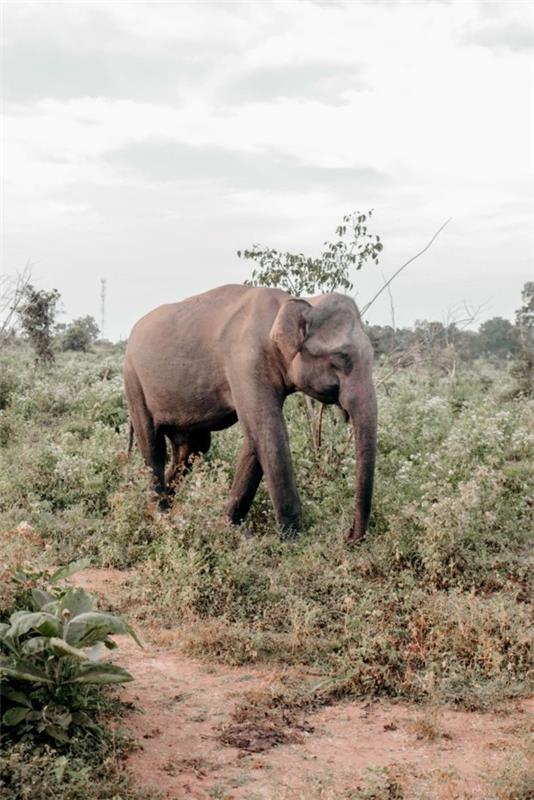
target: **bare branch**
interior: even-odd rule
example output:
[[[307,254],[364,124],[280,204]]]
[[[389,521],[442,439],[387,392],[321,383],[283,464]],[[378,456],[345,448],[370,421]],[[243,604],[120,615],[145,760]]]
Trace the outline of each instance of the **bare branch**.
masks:
[[[4,275],[0,280],[0,345],[6,336],[15,318],[16,312],[26,288],[31,278],[31,273],[32,265],[28,262],[20,273],[14,276]]]
[[[360,311],[362,316],[376,300],[384,290],[386,290],[391,282],[410,264],[428,250],[439,235],[452,219],[452,217],[446,220],[436,232],[424,248],[398,268],[392,276],[381,288],[367,304]]]
[[[392,325],[393,333],[395,336],[396,330],[395,315],[395,311],[393,298],[389,283],[386,280],[383,270],[381,270],[381,274],[383,279],[385,288],[387,288],[390,304],[390,309]]]

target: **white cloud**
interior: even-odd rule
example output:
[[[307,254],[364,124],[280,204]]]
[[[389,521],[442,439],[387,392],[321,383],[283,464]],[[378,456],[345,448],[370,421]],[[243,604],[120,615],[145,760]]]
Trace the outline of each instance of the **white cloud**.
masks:
[[[440,315],[440,304],[469,283],[494,284],[503,301],[500,313],[510,314],[522,280],[528,280],[533,251],[532,236],[532,61],[528,51],[529,21],[526,3],[268,3],[16,3],[6,8],[6,113],[4,259],[6,269],[15,269],[29,257],[40,259],[43,284],[53,276],[78,314],[95,310],[83,306],[87,293],[77,296],[72,275],[77,265],[98,264],[99,274],[130,269],[128,291],[135,306],[148,300],[144,265],[149,258],[151,276],[168,274],[152,255],[179,260],[183,252],[194,272],[174,292],[196,291],[238,276],[247,266],[233,261],[233,251],[260,237],[268,244],[312,250],[330,235],[343,212],[376,207],[376,225],[385,240],[384,267],[391,269],[417,248],[450,213],[456,218],[437,250],[402,279],[400,319]],[[116,305],[117,329],[124,333],[134,319],[126,302]],[[80,236],[88,253],[79,257]],[[363,284],[381,279],[361,275]],[[344,169],[351,180],[339,180]]]

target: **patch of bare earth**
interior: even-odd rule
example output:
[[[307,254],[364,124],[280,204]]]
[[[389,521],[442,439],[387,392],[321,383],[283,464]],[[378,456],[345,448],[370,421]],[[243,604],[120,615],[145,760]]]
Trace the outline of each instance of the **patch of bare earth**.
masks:
[[[423,798],[432,800],[484,800],[488,797],[487,779],[524,754],[525,737],[534,731],[534,699],[512,704],[506,714],[484,714],[381,702],[346,702],[308,711],[265,702],[276,697],[281,678],[288,674],[275,669],[210,665],[183,655],[175,638],[155,630],[157,646],[149,643],[143,651],[128,637],[120,637],[119,660],[136,679],[121,690],[123,699],[133,703],[136,709],[123,720],[140,745],[128,758],[128,767],[137,785],[167,799],[282,800],[337,798],[366,784],[373,769],[386,769],[402,787],[402,793],[379,794],[375,797]],[[116,570],[86,570],[77,581],[111,601],[118,598],[124,574]]]

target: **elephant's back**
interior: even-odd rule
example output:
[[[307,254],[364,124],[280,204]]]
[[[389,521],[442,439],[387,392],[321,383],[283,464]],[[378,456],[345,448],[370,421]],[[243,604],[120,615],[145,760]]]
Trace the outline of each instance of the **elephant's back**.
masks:
[[[179,323],[184,319],[193,318],[207,310],[216,311],[218,307],[223,310],[227,308],[228,302],[241,296],[248,291],[250,291],[250,287],[236,284],[223,286],[198,294],[177,302],[162,304],[141,317],[134,325],[130,334],[129,341],[139,334],[146,335],[154,331],[159,333],[170,324]]]
[[[262,287],[254,287],[237,284],[228,284],[188,298],[178,302],[161,305],[143,316],[134,326],[129,337],[127,351],[145,350],[151,346],[159,349],[168,342],[188,348],[188,343],[192,348],[205,347],[214,347],[225,338],[224,333],[240,323],[257,325],[263,319],[269,327],[281,302],[288,297],[285,293],[277,289]]]

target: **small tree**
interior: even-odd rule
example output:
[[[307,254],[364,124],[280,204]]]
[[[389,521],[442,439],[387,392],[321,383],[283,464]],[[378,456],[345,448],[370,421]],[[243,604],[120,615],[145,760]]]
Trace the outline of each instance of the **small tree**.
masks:
[[[534,348],[534,282],[526,282],[521,293],[522,303],[521,308],[516,311],[516,325],[519,331],[519,336],[521,344],[527,347]]]
[[[518,331],[519,349],[517,360],[513,367],[513,374],[517,381],[519,393],[532,397],[534,393],[534,282],[526,282],[522,291],[522,305],[516,312],[516,327]]]
[[[40,363],[53,362],[54,354],[52,347],[53,339],[52,333],[54,325],[57,305],[61,294],[55,289],[48,291],[36,289],[32,284],[28,283],[25,287],[17,309],[23,331],[27,336],[36,354],[36,361]]]
[[[501,317],[495,317],[486,321],[480,325],[479,332],[481,349],[484,354],[488,356],[494,356],[500,358],[509,358],[517,353],[519,343],[516,329],[510,321]]]
[[[98,325],[92,316],[88,316],[77,318],[67,325],[63,334],[61,344],[63,350],[67,350],[83,352],[87,352],[98,337],[99,331]]]
[[[258,244],[249,249],[237,251],[238,257],[254,261],[257,265],[253,270],[251,278],[245,283],[252,286],[268,286],[280,288],[295,296],[306,294],[313,294],[320,291],[330,292],[342,289],[350,291],[353,287],[351,273],[352,269],[359,270],[368,259],[378,263],[378,256],[383,248],[380,237],[369,233],[367,223],[373,212],[370,210],[365,214],[354,212],[343,217],[343,221],[336,229],[336,240],[332,242],[325,242],[323,252],[317,257],[310,257],[300,253],[282,252],[272,248],[261,248]]]

